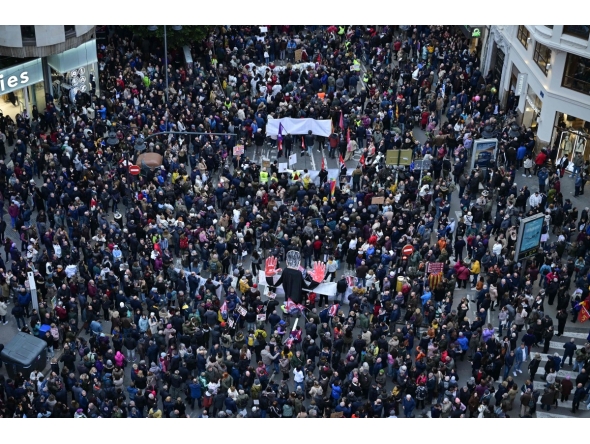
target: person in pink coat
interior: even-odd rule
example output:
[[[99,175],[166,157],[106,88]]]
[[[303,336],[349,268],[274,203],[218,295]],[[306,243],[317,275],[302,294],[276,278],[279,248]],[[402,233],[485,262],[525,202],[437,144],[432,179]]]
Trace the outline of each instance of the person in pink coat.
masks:
[[[125,356],[119,351],[118,350],[114,357],[114,360],[117,367],[122,368],[123,368],[125,361]]]

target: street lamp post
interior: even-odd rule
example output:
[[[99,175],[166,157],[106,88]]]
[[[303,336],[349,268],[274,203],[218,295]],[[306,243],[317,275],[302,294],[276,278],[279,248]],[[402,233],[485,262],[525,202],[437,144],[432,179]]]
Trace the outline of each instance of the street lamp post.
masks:
[[[165,81],[165,92],[166,102],[169,103],[169,91],[168,93],[169,86],[168,77],[167,42],[167,29],[166,25],[163,25],[164,33],[164,52],[165,50],[164,59]],[[153,32],[158,30],[158,26],[154,25],[148,26],[148,30]],[[180,31],[183,27],[179,25],[175,25],[171,27],[175,31]]]

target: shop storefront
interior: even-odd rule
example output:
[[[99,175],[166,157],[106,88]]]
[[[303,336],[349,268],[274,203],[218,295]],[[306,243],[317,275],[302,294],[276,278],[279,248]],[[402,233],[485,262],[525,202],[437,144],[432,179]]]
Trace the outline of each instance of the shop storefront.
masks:
[[[0,111],[4,115],[8,115],[14,119],[19,114],[26,110],[31,114],[32,107],[35,105],[40,108],[45,107],[45,93],[43,79],[42,59],[33,59],[22,64],[16,65],[0,70]]]
[[[588,139],[590,138],[590,123],[565,113],[557,112],[556,114],[551,144],[558,147],[558,159],[565,154],[571,161],[576,153],[581,153],[586,161],[590,158],[590,144]]]
[[[537,121],[541,114],[541,110],[543,104],[541,100],[533,91],[529,85],[527,91],[525,98],[525,102],[523,115],[522,120],[522,124],[528,128],[529,126],[535,133],[537,128]]]
[[[97,90],[93,92],[94,87],[98,87],[97,77],[98,71],[97,60],[96,42],[93,40],[57,55],[48,56],[47,61],[51,71],[51,80],[54,97],[56,101],[59,101],[63,95],[67,96],[71,103],[75,103],[76,94],[79,92],[83,94],[98,94]]]
[[[469,43],[469,52],[474,52],[481,55],[481,49],[482,41],[484,36],[482,35],[486,27],[479,25],[456,25],[460,30],[468,41]]]

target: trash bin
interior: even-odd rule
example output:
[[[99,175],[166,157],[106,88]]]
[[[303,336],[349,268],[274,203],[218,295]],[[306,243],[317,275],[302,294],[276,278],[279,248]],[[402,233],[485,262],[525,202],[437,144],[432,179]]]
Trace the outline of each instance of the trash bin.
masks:
[[[35,369],[39,371],[43,371],[47,363],[46,342],[39,338],[25,333],[19,332],[4,348],[0,354],[0,360],[5,363],[8,376],[14,378],[18,372],[22,372],[27,378],[29,373]]]
[[[44,324],[40,327],[39,331],[38,336],[40,339],[44,339],[45,337],[45,333],[50,331],[51,327],[48,325]]]

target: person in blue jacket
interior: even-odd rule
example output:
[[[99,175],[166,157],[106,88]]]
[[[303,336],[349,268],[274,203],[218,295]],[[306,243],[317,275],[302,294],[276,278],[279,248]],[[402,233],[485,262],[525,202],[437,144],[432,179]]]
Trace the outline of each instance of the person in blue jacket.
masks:
[[[404,399],[402,402],[403,410],[404,408],[404,413],[406,418],[410,418],[413,417],[413,412],[415,408],[415,404],[416,405],[414,400],[410,394],[408,394]]]
[[[201,409],[202,407],[202,393],[201,386],[199,382],[196,378],[193,378],[192,382],[189,386],[190,397],[191,403],[191,408],[194,410],[195,399],[198,403],[198,408]]]
[[[22,286],[19,290],[19,294],[17,299],[19,304],[23,308],[26,317],[30,317],[29,310],[29,305],[30,305],[32,301],[30,293],[26,291],[27,290],[23,287]]]
[[[539,188],[539,192],[541,193],[545,193],[545,191],[546,181],[549,175],[547,169],[543,167],[544,168],[541,168],[537,174],[538,178]]]
[[[463,332],[460,332],[457,341],[459,344],[461,348],[461,361],[463,361],[465,355],[468,351],[469,347],[469,342],[468,338],[464,336]]]
[[[342,393],[342,389],[340,385],[339,381],[335,381],[331,386],[332,392],[331,390],[331,395],[333,402],[333,406],[337,406],[341,397]]]
[[[517,165],[516,165],[519,170],[523,165],[523,161],[527,154],[527,149],[525,145],[521,143],[521,145],[518,149],[516,155]],[[523,176],[525,176],[524,173]]]
[[[505,380],[508,376],[511,369],[514,363],[515,359],[515,353],[513,349],[508,356],[507,354],[504,361],[504,370],[503,379]]]

